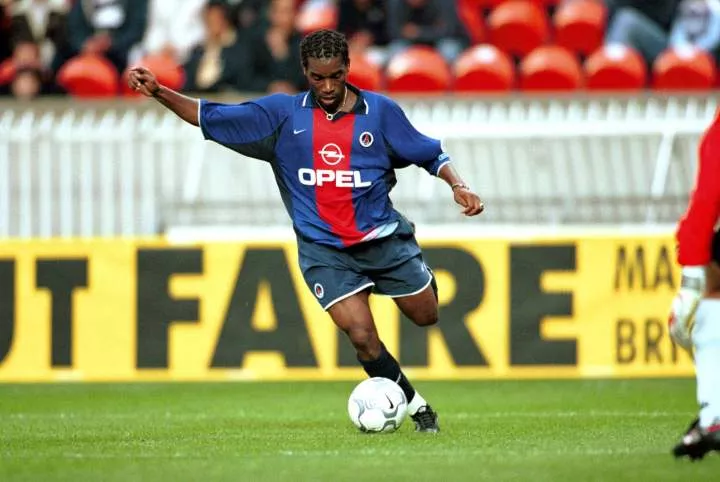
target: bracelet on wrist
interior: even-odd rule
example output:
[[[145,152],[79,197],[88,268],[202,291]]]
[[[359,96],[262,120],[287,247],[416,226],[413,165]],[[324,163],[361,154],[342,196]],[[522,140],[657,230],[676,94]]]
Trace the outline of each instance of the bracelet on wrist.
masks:
[[[464,183],[458,182],[460,183],[455,183],[451,185],[451,190],[454,191],[458,188],[469,190],[469,186]]]

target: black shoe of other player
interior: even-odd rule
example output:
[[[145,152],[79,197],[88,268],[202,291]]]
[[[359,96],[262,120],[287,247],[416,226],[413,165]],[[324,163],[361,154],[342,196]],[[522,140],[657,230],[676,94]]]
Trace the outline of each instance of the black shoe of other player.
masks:
[[[673,448],[673,455],[677,458],[688,457],[691,461],[700,460],[709,452],[714,451],[720,451],[720,424],[713,425],[709,429],[705,430],[701,429],[699,425],[699,419],[695,419],[691,424],[680,442]]]
[[[428,405],[423,406],[413,415],[411,417],[415,424],[415,431],[420,432],[435,433],[439,432],[438,417],[437,413]]]

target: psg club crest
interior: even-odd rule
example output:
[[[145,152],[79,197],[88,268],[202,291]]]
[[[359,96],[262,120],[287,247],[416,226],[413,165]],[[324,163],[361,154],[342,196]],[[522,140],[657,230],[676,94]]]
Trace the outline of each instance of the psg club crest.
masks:
[[[313,290],[315,294],[318,299],[322,299],[324,296],[324,290],[323,286],[319,283],[315,283],[313,289]]]
[[[364,147],[369,147],[373,144],[374,140],[372,133],[365,131],[360,134],[359,139],[359,143]]]

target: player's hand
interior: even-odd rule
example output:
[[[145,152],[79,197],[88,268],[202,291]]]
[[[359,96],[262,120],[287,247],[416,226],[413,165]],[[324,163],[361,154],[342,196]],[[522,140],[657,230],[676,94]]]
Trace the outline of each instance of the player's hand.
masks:
[[[670,336],[677,345],[689,351],[692,351],[692,333],[695,322],[695,314],[700,301],[704,295],[705,287],[705,271],[704,267],[698,266],[693,267],[684,267],[682,271],[682,278],[680,290],[676,295],[672,302],[670,316],[668,321]]]
[[[136,67],[129,70],[128,80],[128,84],[131,89],[148,97],[153,97],[158,93],[160,86],[154,74],[149,70],[143,67]]]
[[[468,216],[474,216],[480,214],[484,209],[484,205],[478,195],[474,193],[466,187],[458,187],[453,190],[455,202],[464,208],[462,213]]]

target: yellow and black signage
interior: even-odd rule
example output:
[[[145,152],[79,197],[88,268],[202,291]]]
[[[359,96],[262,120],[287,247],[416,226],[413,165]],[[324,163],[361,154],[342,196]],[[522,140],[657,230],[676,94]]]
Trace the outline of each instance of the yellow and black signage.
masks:
[[[6,242],[0,245],[0,381],[59,380],[333,379],[362,377],[351,346],[320,308],[301,278],[294,243],[214,243],[178,246],[159,240]],[[669,304],[677,288],[678,273],[673,261],[673,243],[669,236],[628,237],[542,238],[530,240],[467,239],[423,242],[427,262],[437,274],[440,291],[440,324],[425,330],[402,318],[390,298],[372,297],[372,306],[381,335],[412,378],[463,378],[625,376],[682,376],[694,373],[690,356],[670,343],[666,325]]]

